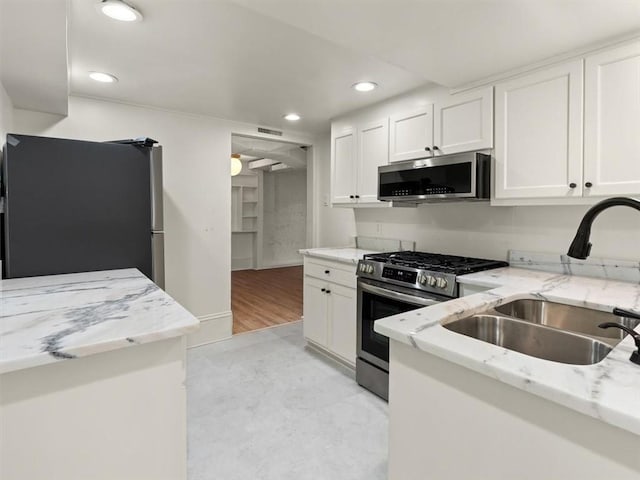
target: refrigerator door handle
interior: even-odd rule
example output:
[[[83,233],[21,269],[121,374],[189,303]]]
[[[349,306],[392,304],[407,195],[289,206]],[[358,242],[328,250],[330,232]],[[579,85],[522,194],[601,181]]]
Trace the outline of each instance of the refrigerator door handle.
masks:
[[[158,146],[150,149],[150,164],[151,198],[151,231],[163,231],[163,186],[162,163],[162,147]]]
[[[165,279],[164,256],[164,232],[152,232],[152,279],[157,286],[164,290],[165,288]]]

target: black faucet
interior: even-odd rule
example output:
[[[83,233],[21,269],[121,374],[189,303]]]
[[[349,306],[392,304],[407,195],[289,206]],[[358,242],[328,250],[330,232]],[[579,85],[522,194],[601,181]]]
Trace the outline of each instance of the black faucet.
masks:
[[[636,364],[640,365],[640,334],[635,332],[634,330],[630,328],[620,324],[612,322],[606,322],[598,325],[599,328],[607,329],[608,328],[617,328],[622,330],[628,334],[631,335],[634,340],[637,350],[631,353],[630,361]],[[614,313],[616,311],[614,308]],[[637,316],[634,318],[638,318]]]
[[[621,197],[615,197],[601,201],[590,208],[584,216],[579,226],[575,236],[569,248],[567,255],[577,259],[586,259],[590,253],[592,244],[589,241],[592,223],[599,214],[606,209],[615,206],[628,206],[640,211],[640,201],[631,198]]]

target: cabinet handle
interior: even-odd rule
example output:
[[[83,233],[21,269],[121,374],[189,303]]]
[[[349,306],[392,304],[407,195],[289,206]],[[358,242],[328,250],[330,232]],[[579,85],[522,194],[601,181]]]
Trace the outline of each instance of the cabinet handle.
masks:
[[[594,185],[590,182],[586,182],[585,185],[585,187],[590,188]]]
[[[330,274],[330,270],[325,270],[324,273],[326,274]]]
[[[359,195],[355,195],[355,198],[358,199],[361,197]]]
[[[570,183],[569,186],[571,189],[575,189],[577,186],[577,184],[575,183]]]
[[[326,292],[326,290],[327,289],[323,288],[322,287],[321,292]]]
[[[438,146],[434,146],[433,148],[434,152],[436,150],[440,150]]]
[[[429,147],[425,147],[425,151],[429,152],[430,150],[431,152],[431,148]]]
[[[350,195],[349,197],[350,199],[354,199],[356,197],[354,195]]]
[[[330,290],[326,290],[326,293],[329,294],[332,292]]]

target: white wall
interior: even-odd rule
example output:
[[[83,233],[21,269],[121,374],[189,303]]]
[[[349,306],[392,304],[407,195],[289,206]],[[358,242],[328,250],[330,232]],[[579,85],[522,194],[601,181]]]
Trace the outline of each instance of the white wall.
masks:
[[[231,133],[256,134],[255,126],[206,117],[70,96],[69,115],[65,117],[15,109],[14,114],[14,131],[21,133],[93,140],[104,140],[135,137],[144,135],[159,140],[163,147],[164,169],[165,247],[166,291],[199,318],[220,320],[221,327],[212,333],[218,337],[231,336],[230,307],[230,266],[231,250],[230,215],[231,211],[230,198],[231,186],[230,173]],[[283,140],[312,144],[312,139],[304,135],[287,133]]]
[[[11,132],[13,127],[13,108],[12,103],[6,92],[6,90],[0,82],[0,150],[5,142],[7,133]]]
[[[263,176],[263,256],[263,267],[270,267],[284,266],[303,263],[298,250],[306,247],[307,183],[307,170],[288,170],[277,172],[265,172]]]
[[[565,253],[570,245],[578,225],[588,206],[491,207],[487,204],[456,203],[439,205],[423,205],[415,209],[402,208],[382,209],[360,209],[355,212],[358,235],[390,238],[415,239],[417,250],[500,259],[506,259],[508,249],[515,249],[544,252]],[[640,213],[629,208],[617,207],[603,213],[595,222],[592,230],[593,256],[635,260],[640,260]]]
[[[359,236],[372,236],[401,239],[414,239],[417,243],[416,248],[425,251],[505,259],[510,248],[555,253],[566,252],[581,219],[588,206],[492,207],[486,203],[450,203],[422,205],[417,208],[369,208],[353,209],[353,219],[341,208],[334,208],[330,214],[325,207],[320,207],[319,221],[320,243],[324,245],[340,245],[344,243],[344,232],[356,230]],[[640,259],[640,213],[629,208],[617,207],[603,213],[595,222],[592,232],[592,255],[635,260]],[[389,111],[399,111],[434,102],[448,91],[438,87],[423,87],[409,93],[351,113],[334,120],[333,126],[338,128],[360,121],[388,116]],[[322,138],[323,165],[317,167],[321,172],[321,191],[317,194],[322,198],[329,195],[330,138]]]

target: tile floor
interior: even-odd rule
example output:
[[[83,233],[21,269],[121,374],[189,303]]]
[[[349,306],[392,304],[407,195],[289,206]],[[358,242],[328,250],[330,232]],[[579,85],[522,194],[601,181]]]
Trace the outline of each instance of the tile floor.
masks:
[[[302,334],[302,321],[236,336],[230,340],[188,350],[188,442],[189,480],[307,480],[379,480],[386,479],[388,411],[386,403],[356,384],[352,372],[306,347]]]

